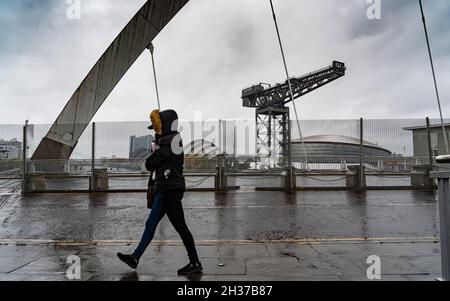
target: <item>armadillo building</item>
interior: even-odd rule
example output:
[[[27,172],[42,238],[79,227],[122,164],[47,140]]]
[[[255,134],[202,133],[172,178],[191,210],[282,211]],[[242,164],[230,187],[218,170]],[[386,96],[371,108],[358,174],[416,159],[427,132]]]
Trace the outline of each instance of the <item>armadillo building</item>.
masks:
[[[357,159],[360,155],[360,139],[346,136],[322,135],[317,135],[304,138],[304,143],[308,157],[310,162],[339,162],[343,160]],[[363,141],[363,153],[365,157],[382,157],[391,156],[392,152],[382,147],[367,141]],[[304,157],[303,147],[300,140],[292,141],[292,156],[294,162],[301,162]]]
[[[201,139],[197,140],[195,140],[191,142],[184,147],[184,152],[187,158],[188,157],[214,157],[218,155],[219,153],[219,149],[214,143]]]

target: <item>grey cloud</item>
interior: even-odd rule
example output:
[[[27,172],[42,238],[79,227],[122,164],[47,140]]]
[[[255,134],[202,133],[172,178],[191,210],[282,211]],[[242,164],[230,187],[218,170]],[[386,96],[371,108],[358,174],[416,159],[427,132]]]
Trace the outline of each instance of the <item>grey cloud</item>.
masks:
[[[383,20],[369,21],[366,17],[366,0],[274,0],[291,75],[300,75],[325,66],[335,59],[346,62],[349,69],[346,77],[297,101],[302,119],[341,118],[422,118],[426,115],[437,116],[426,48],[417,2],[408,0],[383,0]],[[155,40],[156,58],[163,107],[175,107],[185,119],[192,119],[194,110],[202,110],[205,118],[254,119],[254,110],[242,108],[240,96],[242,88],[261,81],[273,83],[284,81],[284,72],[268,1],[254,0],[192,0]],[[145,0],[124,1],[120,0],[88,0],[90,7],[86,6],[81,21],[70,22],[65,17],[66,1],[59,1],[37,25],[32,22],[5,21],[11,26],[19,26],[13,35],[8,36],[8,49],[0,48],[0,104],[7,104],[0,114],[3,123],[22,122],[30,112],[33,122],[52,122],[97,59]],[[96,117],[97,121],[114,120],[146,120],[148,113],[156,104],[149,52],[145,52],[136,63],[111,95]],[[449,109],[450,90],[445,83],[450,79],[450,31],[448,16],[450,11],[448,1],[425,1],[430,31],[445,111]],[[42,12],[20,11],[26,17],[42,16]]]

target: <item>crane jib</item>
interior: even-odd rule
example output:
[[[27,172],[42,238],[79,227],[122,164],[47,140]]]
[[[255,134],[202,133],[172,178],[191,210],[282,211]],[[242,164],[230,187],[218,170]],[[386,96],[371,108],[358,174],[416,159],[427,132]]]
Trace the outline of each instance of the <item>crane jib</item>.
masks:
[[[285,83],[277,84],[273,86],[266,88],[261,84],[254,85],[242,91],[243,107],[258,108],[269,105],[283,106],[293,100],[290,94],[289,87],[289,83],[286,81]],[[340,77],[345,76],[346,66],[343,62],[334,61],[330,66],[323,68],[299,77],[290,78],[290,80],[294,94],[294,99],[298,98],[334,81]]]

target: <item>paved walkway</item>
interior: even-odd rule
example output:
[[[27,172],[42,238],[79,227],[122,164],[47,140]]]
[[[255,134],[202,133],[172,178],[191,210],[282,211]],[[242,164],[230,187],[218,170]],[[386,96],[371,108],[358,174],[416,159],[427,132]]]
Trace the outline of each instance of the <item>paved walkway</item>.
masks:
[[[363,280],[367,280],[367,258],[372,255],[380,256],[382,280],[433,280],[440,276],[440,261],[435,194],[409,191],[355,193],[349,192],[310,192],[291,194],[280,192],[253,192],[224,194],[204,193],[187,193],[185,203],[186,217],[197,241],[199,252],[205,271],[202,277],[186,278],[176,276],[176,270],[186,264],[186,253],[167,219],[163,220],[153,243],[145,255],[137,271],[132,271],[116,259],[116,252],[131,252],[141,235],[147,213],[142,194],[84,194],[12,195],[4,199],[0,214],[0,280],[67,280],[66,273],[70,265],[66,260],[71,254],[80,257],[82,280],[256,280]]]
[[[81,280],[99,281],[156,280],[170,281],[175,280],[247,280],[251,281],[268,280],[303,280],[310,281],[327,280],[331,281],[342,280],[367,281],[367,270],[369,266],[366,261],[370,255],[378,255],[381,260],[381,268],[382,280],[433,280],[440,276],[440,267],[439,244],[425,241],[411,243],[407,242],[391,241],[386,243],[374,242],[353,242],[291,243],[200,243],[199,250],[205,271],[204,275],[191,278],[176,277],[176,270],[186,263],[185,249],[177,243],[158,243],[151,246],[136,273],[116,259],[115,253],[129,251],[130,247],[125,244],[103,242],[99,245],[28,243],[7,244],[0,247],[1,264],[0,269],[0,280],[67,280],[66,273],[71,264],[67,264],[67,258],[71,255],[78,255],[81,261]]]

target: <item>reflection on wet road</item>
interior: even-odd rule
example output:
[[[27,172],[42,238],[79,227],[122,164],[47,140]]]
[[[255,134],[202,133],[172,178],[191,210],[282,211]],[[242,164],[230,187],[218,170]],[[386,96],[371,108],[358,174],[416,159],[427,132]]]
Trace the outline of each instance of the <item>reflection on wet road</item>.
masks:
[[[287,194],[283,192],[259,192],[252,191],[221,194],[209,192],[194,192],[186,194],[184,204],[188,223],[197,240],[207,240],[251,241],[349,238],[414,237],[435,237],[438,233],[438,217],[434,193],[411,191],[371,191],[360,194],[346,191],[338,192],[299,192],[295,194]],[[145,207],[144,193],[110,194],[43,194],[20,196],[0,212],[0,239],[18,239],[88,241],[134,241],[140,238],[148,213]],[[160,226],[155,239],[160,240],[180,240],[165,217]]]
[[[186,279],[215,281],[244,280],[366,280],[367,258],[374,254],[380,256],[383,266],[383,280],[434,280],[441,272],[438,237],[438,221],[435,194],[415,191],[371,191],[361,194],[350,192],[299,192],[295,194],[280,192],[258,192],[250,191],[225,194],[192,192],[186,194],[184,204],[188,223],[197,241],[198,249],[205,271],[204,275]],[[156,239],[142,259],[138,271],[132,271],[116,258],[116,252],[131,252],[142,233],[148,213],[143,193],[75,194],[6,195],[0,213],[0,280],[66,280],[67,258],[73,255],[79,256],[82,266],[81,280],[147,281],[158,280],[162,281],[187,280],[176,276],[176,270],[186,264],[186,251],[166,217],[157,230]]]

